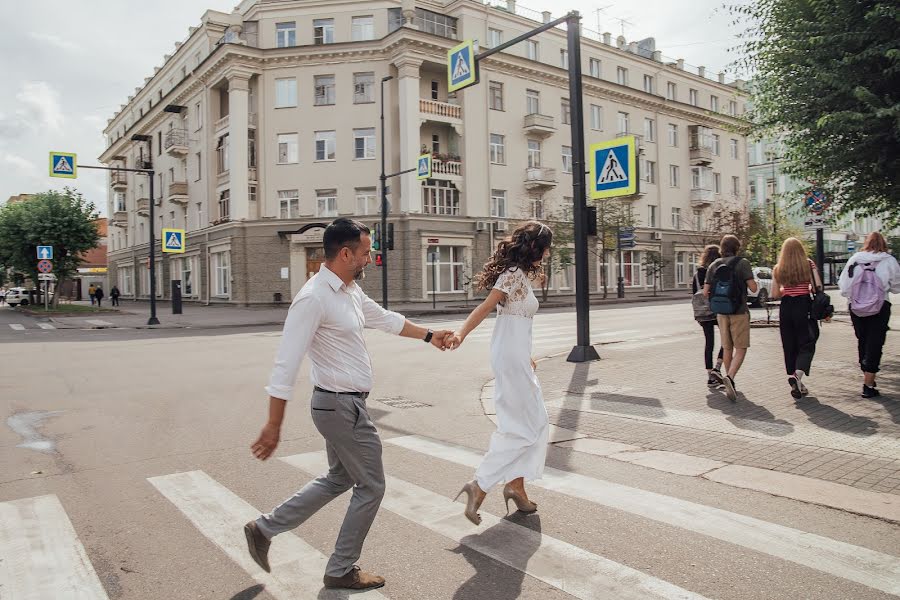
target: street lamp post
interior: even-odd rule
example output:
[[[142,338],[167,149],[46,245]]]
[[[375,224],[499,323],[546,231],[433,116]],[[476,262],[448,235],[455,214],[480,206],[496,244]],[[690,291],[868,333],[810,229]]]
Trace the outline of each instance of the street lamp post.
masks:
[[[381,133],[380,150],[381,170],[380,174],[381,196],[381,239],[378,240],[382,256],[382,305],[384,309],[388,309],[388,289],[387,248],[385,242],[387,238],[387,215],[388,211],[387,188],[387,179],[385,159],[385,128],[384,105],[384,84],[394,78],[389,75],[382,78],[380,84],[380,125]]]
[[[155,220],[155,207],[154,184],[155,174],[152,168],[152,136],[141,134],[134,134],[131,139],[134,141],[142,141],[147,142],[149,157],[147,162],[151,164],[151,168],[146,170],[149,177],[149,272],[150,283],[149,285],[150,303],[150,316],[148,320],[148,325],[158,325],[159,321],[156,315],[156,277],[155,254],[155,236],[154,232]]]

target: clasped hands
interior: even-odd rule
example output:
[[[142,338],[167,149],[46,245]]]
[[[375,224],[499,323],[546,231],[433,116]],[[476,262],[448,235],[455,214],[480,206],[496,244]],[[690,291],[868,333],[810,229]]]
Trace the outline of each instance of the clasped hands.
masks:
[[[464,338],[459,333],[448,330],[440,330],[434,332],[430,343],[442,351],[447,350],[455,350],[461,345]]]

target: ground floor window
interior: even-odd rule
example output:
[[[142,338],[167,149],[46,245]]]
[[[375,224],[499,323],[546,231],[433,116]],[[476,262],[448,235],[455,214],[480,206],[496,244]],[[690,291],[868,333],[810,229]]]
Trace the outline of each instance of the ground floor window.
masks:
[[[426,273],[428,294],[436,293],[460,292],[464,291],[465,277],[465,247],[459,246],[428,246],[426,260],[427,264]]]
[[[118,271],[118,286],[122,295],[134,295],[134,270],[133,266],[129,266],[125,267],[120,267]]]
[[[675,260],[676,268],[676,285],[683,285],[686,281],[686,252],[676,252],[676,262]]]
[[[627,287],[633,287],[640,286],[642,279],[641,275],[642,269],[640,251],[624,251],[622,254],[622,268],[624,272],[624,285]]]
[[[459,191],[452,181],[427,179],[423,185],[423,209],[425,214],[447,215],[454,216],[459,214]]]
[[[194,256],[190,257],[183,257],[173,262],[171,273],[172,280],[181,279],[181,292],[183,297],[191,297],[197,295],[197,291],[194,284],[194,279],[197,272],[197,267],[196,263],[198,257]]]
[[[211,260],[212,270],[214,274],[214,296],[229,298],[231,290],[231,276],[230,251],[224,251],[222,252],[216,252],[211,254]]]

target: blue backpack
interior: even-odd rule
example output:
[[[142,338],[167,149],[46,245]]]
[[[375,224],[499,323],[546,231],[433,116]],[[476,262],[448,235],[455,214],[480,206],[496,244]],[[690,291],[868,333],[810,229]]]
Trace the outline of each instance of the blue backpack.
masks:
[[[714,272],[710,300],[710,309],[715,314],[729,315],[735,314],[739,311],[743,293],[742,286],[746,284],[738,280],[735,266],[742,258],[735,256],[719,265]]]

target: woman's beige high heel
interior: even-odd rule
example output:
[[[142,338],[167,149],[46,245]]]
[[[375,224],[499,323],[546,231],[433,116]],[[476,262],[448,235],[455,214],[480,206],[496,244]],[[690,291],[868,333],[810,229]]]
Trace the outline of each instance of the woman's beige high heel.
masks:
[[[455,502],[463,492],[467,494],[466,508],[464,512],[465,516],[475,525],[480,525],[482,519],[478,511],[483,501],[485,496],[479,487],[477,481],[473,480],[464,485],[454,500]],[[482,492],[480,499],[479,492]]]
[[[537,511],[537,504],[531,501],[515,490],[508,484],[503,488],[503,495],[507,509],[507,516],[509,513],[509,500],[512,499],[517,508],[517,510],[523,513],[530,514]]]

